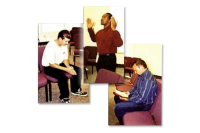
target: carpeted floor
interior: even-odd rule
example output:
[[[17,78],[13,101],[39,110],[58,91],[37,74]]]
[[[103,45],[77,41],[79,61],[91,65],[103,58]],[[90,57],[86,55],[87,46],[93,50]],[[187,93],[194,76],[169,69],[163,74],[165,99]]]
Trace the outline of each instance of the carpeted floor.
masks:
[[[109,84],[109,109],[108,116],[109,114],[108,119],[108,125],[116,125],[114,124],[118,121],[115,115],[114,110],[115,103],[114,100],[114,94],[113,93],[116,89],[115,84]],[[125,80],[128,81],[130,81],[130,77],[129,76],[125,76]]]

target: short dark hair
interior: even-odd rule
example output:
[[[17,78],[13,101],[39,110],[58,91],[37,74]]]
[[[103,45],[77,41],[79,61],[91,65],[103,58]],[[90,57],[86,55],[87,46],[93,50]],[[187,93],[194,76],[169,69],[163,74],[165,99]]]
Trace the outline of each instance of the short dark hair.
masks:
[[[136,66],[142,65],[144,68],[147,68],[147,65],[144,60],[140,59],[139,59],[135,62]]]
[[[61,36],[62,39],[66,38],[71,39],[71,35],[69,31],[67,30],[63,30],[59,32],[57,39],[59,39]]]
[[[111,19],[112,15],[111,13],[107,13],[105,14],[109,15],[109,19]]]

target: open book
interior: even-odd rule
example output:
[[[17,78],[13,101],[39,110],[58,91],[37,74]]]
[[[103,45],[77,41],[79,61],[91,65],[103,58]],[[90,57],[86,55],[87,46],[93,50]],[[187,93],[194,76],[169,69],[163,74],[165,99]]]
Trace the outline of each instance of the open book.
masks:
[[[113,94],[119,96],[128,98],[128,94],[125,93],[117,90],[114,92],[113,93]]]

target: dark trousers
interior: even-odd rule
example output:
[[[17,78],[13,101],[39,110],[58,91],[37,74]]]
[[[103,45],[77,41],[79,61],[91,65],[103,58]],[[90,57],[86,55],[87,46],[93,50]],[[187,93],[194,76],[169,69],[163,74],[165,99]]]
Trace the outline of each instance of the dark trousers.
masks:
[[[114,54],[111,54],[107,55],[100,55],[98,59],[97,65],[96,66],[97,72],[101,69],[103,68],[114,72],[116,71],[116,55]]]
[[[69,78],[65,76],[65,74],[67,72],[54,68],[53,68],[49,66],[50,67],[44,67],[44,70],[45,74],[46,74],[55,78],[58,80],[58,86],[60,90],[60,99],[67,98],[69,97],[68,79]],[[79,88],[80,90],[81,88],[81,81],[82,75],[81,68],[80,68],[76,66],[71,65],[69,66],[73,66],[74,70],[76,71],[77,75],[74,75],[71,79],[71,92],[77,92]],[[60,65],[65,67],[65,65],[66,64],[62,63]]]
[[[118,96],[114,96],[114,99],[116,104],[114,108],[114,110],[115,114],[119,121],[122,126],[123,124],[123,117],[127,112],[140,111],[146,111],[150,109],[151,105],[137,104],[139,103],[125,101],[121,100]]]

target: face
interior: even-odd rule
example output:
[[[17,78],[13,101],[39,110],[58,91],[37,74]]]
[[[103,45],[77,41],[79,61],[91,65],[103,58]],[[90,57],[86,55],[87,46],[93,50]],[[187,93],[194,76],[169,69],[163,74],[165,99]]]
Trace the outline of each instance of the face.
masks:
[[[104,14],[101,19],[101,25],[108,25],[106,24],[110,23],[109,15],[108,14]]]
[[[59,41],[60,46],[64,46],[67,45],[70,40],[71,39],[66,38],[66,36],[63,40],[60,36]]]
[[[141,66],[136,66],[134,63],[133,68],[133,70],[135,74],[141,75],[143,72],[143,66],[139,65]]]

